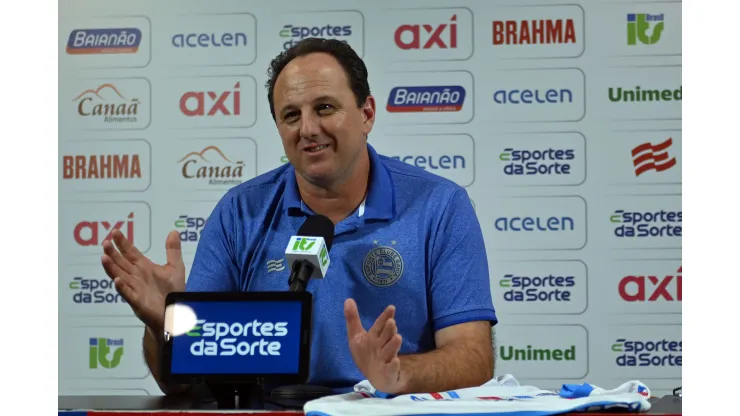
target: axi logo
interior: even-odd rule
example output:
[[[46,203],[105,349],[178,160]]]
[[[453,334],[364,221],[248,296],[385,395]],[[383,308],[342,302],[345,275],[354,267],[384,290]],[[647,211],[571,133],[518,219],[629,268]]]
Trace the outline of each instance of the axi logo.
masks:
[[[140,160],[139,154],[92,154],[90,155],[64,155],[62,160],[63,172],[62,178],[66,180],[71,179],[140,179],[142,176]]]
[[[496,219],[494,223],[497,231],[532,232],[548,232],[573,231],[575,228],[575,222],[573,218],[568,216],[558,217],[554,216],[546,217],[539,216],[535,217],[526,216],[524,217],[515,216],[517,217],[500,217]]]
[[[124,343],[123,339],[95,338],[89,338],[89,369],[97,369],[99,366],[103,368],[110,369],[116,368],[120,364],[124,351]],[[108,356],[112,353],[111,357]]]
[[[126,303],[125,301],[115,289],[114,283],[112,279],[88,279],[81,277],[76,277],[70,282],[69,287],[73,292],[73,301],[77,304],[97,304],[104,303],[108,304],[115,303]]]
[[[558,149],[550,148],[541,150],[539,149],[534,150],[511,148],[507,148],[500,154],[499,158],[504,164],[503,170],[506,175],[513,176],[552,175],[567,175],[571,174],[571,163],[566,162],[575,159],[575,149]]]
[[[237,82],[234,86],[232,91],[226,91],[218,93],[210,91],[206,92],[186,92],[180,99],[179,106],[182,113],[189,117],[222,115],[224,116],[241,115],[241,105],[240,82]]]
[[[110,83],[105,83],[93,89],[87,89],[75,97],[72,101],[77,102],[77,113],[83,117],[98,117],[103,118],[103,123],[128,123],[137,122],[137,117],[139,110],[140,100],[137,98],[127,98],[120,92],[116,86]]]
[[[544,348],[533,348],[532,345],[527,345],[526,348],[517,348],[511,346],[499,346],[499,359],[506,361],[576,361],[576,346],[572,345],[568,348],[562,349],[552,348],[554,349]]]
[[[615,210],[614,214],[610,216],[610,221],[614,224],[623,224],[617,226],[614,230],[614,236],[622,238],[632,238],[636,237],[640,238],[651,237],[682,237],[682,211],[668,211],[664,210],[656,211],[635,211]]]
[[[453,49],[457,48],[457,15],[452,15],[449,22],[435,25],[429,24],[405,24],[398,27],[394,33],[394,42],[401,50],[413,50],[439,48],[440,49]]]
[[[547,45],[576,43],[576,33],[573,19],[537,19],[533,20],[519,20],[493,21],[493,45],[533,45],[540,44]]]
[[[463,106],[466,94],[466,90],[461,86],[457,85],[451,86],[427,86],[395,87],[391,90],[386,108],[388,112],[453,112],[460,111]]]
[[[268,341],[264,338],[279,337],[285,337],[288,333],[288,322],[261,322],[257,320],[247,323],[208,322],[201,318],[197,324],[187,335],[193,337],[202,337],[202,339],[191,344],[190,349],[191,354],[195,356],[231,356],[237,354],[243,356],[251,355],[268,356],[280,356],[281,343],[277,341]],[[213,341],[206,340],[213,337]]]
[[[637,45],[638,43],[648,45],[654,44],[658,42],[664,29],[664,14],[631,13],[627,15],[627,44],[631,46]],[[651,33],[648,34],[649,29]]]
[[[139,47],[142,39],[142,34],[140,30],[136,28],[108,28],[104,29],[75,29],[70,34],[66,48],[67,54],[129,54],[138,52]]]
[[[126,220],[118,221],[114,223],[107,221],[81,221],[75,227],[73,232],[75,241],[81,246],[96,246],[101,245],[104,240],[108,238],[111,232],[115,229],[119,229],[129,241],[134,242],[134,212],[130,212]]]
[[[618,288],[619,294],[622,299],[628,302],[652,302],[660,300],[671,301],[682,301],[682,267],[680,266],[675,274],[671,274],[660,277],[651,275],[632,275],[626,276],[620,280]]]
[[[518,276],[514,274],[506,274],[500,281],[500,286],[505,289],[509,289],[504,294],[504,300],[508,302],[571,302],[571,291],[568,289],[575,286],[575,276],[556,276],[551,274],[540,276]]]
[[[612,351],[619,354],[615,360],[617,365],[623,367],[665,367],[682,366],[682,341],[670,341],[665,339],[654,341],[635,341],[624,338],[619,338],[612,346]]]
[[[182,176],[186,179],[207,179],[210,185],[237,185],[242,182],[244,162],[240,161],[233,162],[225,156],[223,152],[216,146],[208,146],[199,152],[191,152],[187,154],[176,163],[182,163]]]
[[[669,138],[663,142],[655,145],[651,143],[644,143],[633,148],[631,153],[635,170],[635,176],[639,176],[644,173],[651,170],[658,172],[663,172],[675,166],[677,162],[675,157],[670,157],[668,150],[673,144],[672,138]]]
[[[193,217],[186,215],[180,215],[174,224],[177,229],[182,231],[179,232],[181,242],[197,242],[199,239],[206,222],[206,218],[200,217]]]

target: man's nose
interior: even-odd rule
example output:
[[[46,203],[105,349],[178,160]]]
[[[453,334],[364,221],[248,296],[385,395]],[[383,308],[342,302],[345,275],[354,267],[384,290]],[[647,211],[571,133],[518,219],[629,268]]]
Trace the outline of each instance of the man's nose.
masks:
[[[313,138],[319,135],[321,130],[321,119],[316,115],[312,113],[304,113],[304,116],[301,118],[300,135],[303,138]]]

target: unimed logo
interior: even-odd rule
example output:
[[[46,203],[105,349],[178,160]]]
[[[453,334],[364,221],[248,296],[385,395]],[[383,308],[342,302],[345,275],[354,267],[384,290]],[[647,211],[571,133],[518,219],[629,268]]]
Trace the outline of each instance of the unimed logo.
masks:
[[[195,356],[232,356],[236,354],[243,356],[279,356],[281,347],[280,338],[288,335],[288,322],[261,322],[257,320],[248,323],[232,322],[212,322],[202,319],[197,321],[197,325],[186,335],[193,337],[201,337],[202,339],[193,343],[190,348],[190,353]]]
[[[561,349],[553,348],[536,348],[529,344],[524,348],[518,348],[510,345],[508,346],[500,346],[498,358],[504,361],[576,361],[576,346],[572,345],[569,347]]]
[[[89,368],[92,369],[102,368],[111,369],[118,367],[121,362],[124,351],[124,339],[94,338],[89,338]]]

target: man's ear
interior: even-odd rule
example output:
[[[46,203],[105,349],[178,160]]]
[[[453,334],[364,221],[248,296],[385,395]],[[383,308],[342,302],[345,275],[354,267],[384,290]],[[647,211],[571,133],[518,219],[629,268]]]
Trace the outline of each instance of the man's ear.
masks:
[[[368,96],[364,103],[362,107],[363,117],[363,132],[367,138],[374,125],[376,114],[376,105],[375,100],[373,96]]]

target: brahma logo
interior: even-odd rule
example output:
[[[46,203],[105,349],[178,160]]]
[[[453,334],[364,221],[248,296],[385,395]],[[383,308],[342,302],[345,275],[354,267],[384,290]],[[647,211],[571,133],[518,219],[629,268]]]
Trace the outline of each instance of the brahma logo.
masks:
[[[576,43],[576,33],[574,20],[571,18],[567,19],[548,19],[493,21],[493,45],[537,45],[542,44],[547,45]]]
[[[682,302],[682,267],[679,267],[675,274],[669,274],[661,277],[652,275],[628,275],[621,279],[619,283],[618,290],[620,297],[627,302],[654,302],[663,300],[669,302]]]
[[[93,154],[89,155],[63,155],[62,160],[62,164],[63,170],[62,179],[67,180],[106,179],[138,179],[142,178],[142,172],[139,154]]]
[[[651,170],[658,172],[663,172],[675,166],[677,163],[676,157],[670,157],[668,150],[673,144],[672,138],[669,138],[663,142],[655,145],[651,143],[643,143],[633,148],[631,153],[635,170],[635,176],[639,177],[642,174]]]
[[[66,47],[66,52],[73,55],[90,54],[132,54],[138,52],[142,37],[141,31],[137,28],[108,28],[104,29],[76,29],[71,32]]]
[[[621,367],[682,367],[682,341],[673,341],[665,339],[644,341],[642,340],[631,340],[627,338],[619,338],[612,346],[612,351],[618,354],[615,360],[616,364]]]
[[[394,87],[390,93],[387,105],[387,111],[392,113],[401,112],[456,112],[462,110],[466,95],[466,91],[464,87],[457,85],[451,86],[422,86]]]
[[[280,356],[281,341],[266,340],[275,337],[285,337],[288,333],[288,322],[261,322],[257,320],[248,323],[234,322],[209,322],[200,318],[195,327],[188,332],[187,336],[204,338],[191,344],[190,353],[195,356],[232,356],[236,354],[243,356],[253,355],[266,356]]]

